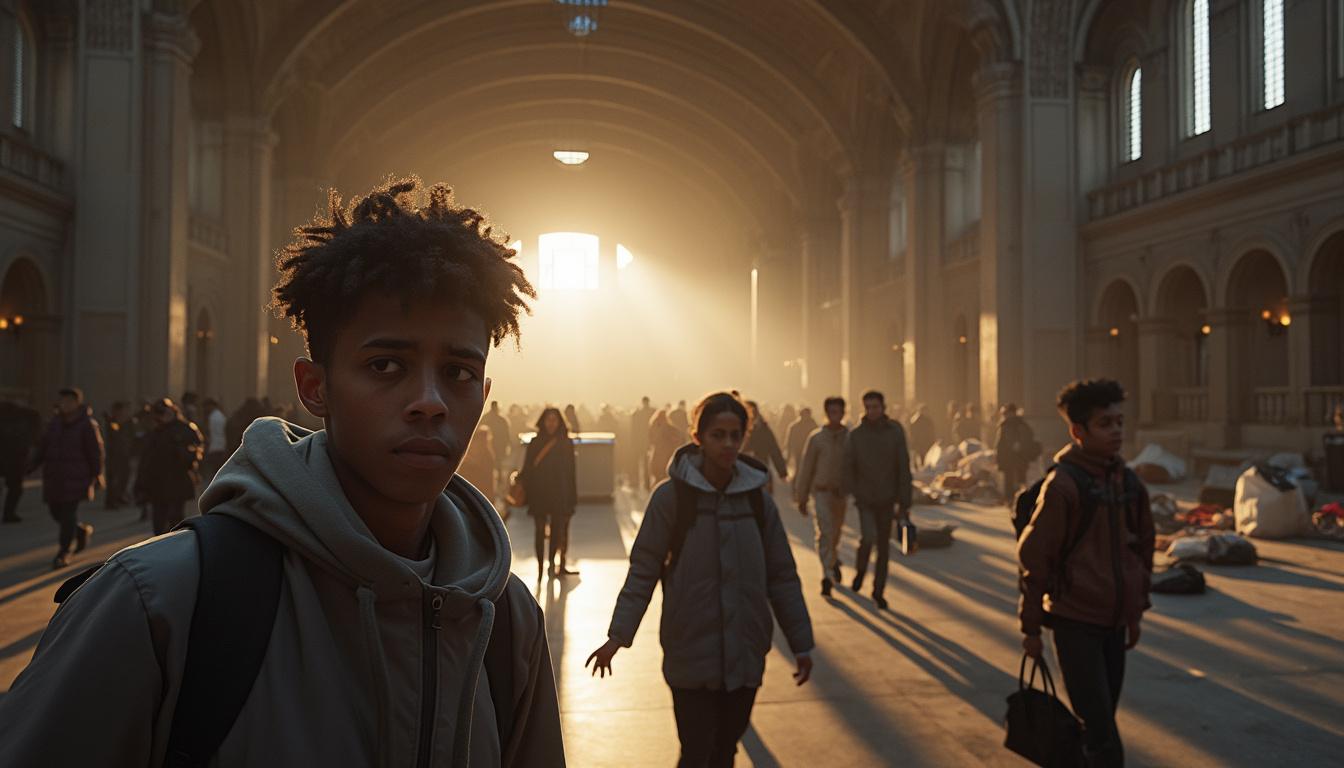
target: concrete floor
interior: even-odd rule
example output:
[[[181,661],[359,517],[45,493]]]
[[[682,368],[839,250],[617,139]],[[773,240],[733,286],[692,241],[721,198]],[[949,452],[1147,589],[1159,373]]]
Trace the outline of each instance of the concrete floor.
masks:
[[[739,766],[1026,765],[1002,747],[1004,699],[1015,687],[1020,649],[1015,620],[1016,592],[1011,530],[1004,509],[956,504],[915,510],[915,521],[928,525],[947,521],[960,525],[953,548],[894,557],[888,596],[893,611],[877,613],[868,599],[840,589],[830,602],[818,595],[820,568],[812,551],[810,524],[788,505],[784,511],[813,619],[818,645],[813,681],[800,688],[791,683],[792,659],[778,636],[739,761]],[[1140,646],[1131,653],[1119,720],[1131,765],[1182,766],[1344,765],[1344,546],[1321,542],[1257,542],[1265,562],[1252,568],[1208,567],[1209,592],[1202,596],[1155,596]],[[623,490],[613,503],[582,506],[571,534],[580,577],[540,586],[556,670],[571,766],[664,766],[674,764],[677,750],[670,695],[661,678],[657,594],[633,647],[617,654],[614,678],[593,679],[583,667],[586,656],[602,642],[640,515],[642,498]],[[98,527],[93,547],[66,572],[49,571],[54,527],[32,492],[23,503],[24,524],[0,527],[0,691],[6,690],[28,659],[53,608],[50,595],[66,576],[146,534],[134,511],[106,512],[91,504],[83,518]],[[531,583],[535,578],[530,519],[518,514],[510,525],[516,551],[515,570]],[[853,533],[845,541],[842,560],[852,564]]]

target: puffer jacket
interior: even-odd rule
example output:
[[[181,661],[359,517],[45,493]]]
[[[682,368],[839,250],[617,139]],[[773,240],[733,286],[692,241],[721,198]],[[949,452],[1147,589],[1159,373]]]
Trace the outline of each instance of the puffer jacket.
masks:
[[[102,479],[105,457],[104,444],[99,427],[89,406],[81,406],[81,410],[72,415],[68,420],[59,414],[53,417],[32,462],[32,468],[41,465],[43,469],[43,499],[48,505],[85,501],[93,498],[96,484]]]
[[[1155,533],[1148,493],[1140,481],[1134,498],[1122,505],[1125,464],[1120,457],[1097,458],[1073,444],[1055,455],[1055,463],[1068,462],[1087,471],[1101,487],[1107,501],[1100,504],[1081,540],[1076,544],[1060,572],[1059,559],[1064,546],[1078,535],[1081,513],[1079,489],[1067,472],[1053,471],[1043,485],[1033,516],[1019,540],[1018,556],[1021,573],[1020,623],[1023,634],[1036,635],[1052,615],[1107,628],[1118,628],[1138,621],[1148,607],[1155,539]]]
[[[180,418],[169,423],[157,425],[146,437],[134,487],[135,496],[157,503],[181,503],[196,497],[195,485],[199,479],[197,472],[203,449],[203,438],[198,428],[189,421]]]
[[[765,528],[759,530],[748,495],[765,486],[768,474],[739,460],[730,484],[720,493],[701,474],[702,459],[696,446],[688,445],[676,453],[669,469],[670,479],[654,489],[630,555],[630,571],[617,601],[608,635],[625,647],[630,646],[661,575],[676,515],[677,481],[697,494],[698,517],[690,528],[676,564],[663,579],[663,605],[660,635],[664,653],[663,674],[670,687],[732,690],[760,685],[773,634],[772,609],[795,655],[813,649],[812,629],[789,541],[771,496],[764,495]]]
[[[883,416],[876,420],[865,419],[847,435],[844,456],[845,486],[860,505],[896,505],[908,510],[912,502],[912,477],[909,454],[904,431],[898,422]]]

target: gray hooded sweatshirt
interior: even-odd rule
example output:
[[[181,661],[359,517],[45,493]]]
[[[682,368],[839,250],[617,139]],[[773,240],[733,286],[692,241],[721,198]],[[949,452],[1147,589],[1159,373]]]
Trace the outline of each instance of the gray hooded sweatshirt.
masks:
[[[676,514],[676,480],[685,483],[697,494],[698,516],[688,533],[677,563],[664,578],[660,636],[664,651],[663,676],[671,687],[731,691],[746,687],[760,687],[773,633],[772,609],[795,655],[813,649],[813,634],[788,538],[771,495],[765,493],[765,529],[759,530],[747,495],[766,486],[768,474],[739,460],[728,487],[721,494],[701,474],[703,459],[692,445],[678,451],[670,463],[670,479],[654,489],[631,552],[627,579],[616,604],[608,636],[629,648],[662,573]]]
[[[492,506],[466,482],[456,477],[435,506],[431,519],[434,559],[432,577],[420,578],[413,564],[381,547],[342,493],[328,457],[325,431],[312,433],[276,419],[262,419],[247,429],[242,443],[200,500],[204,513],[232,515],[264,531],[286,546],[280,602],[268,648],[251,693],[214,761],[217,766],[332,765],[389,766],[552,766],[564,764],[558,707],[540,608],[522,583],[511,576],[507,533]],[[154,767],[162,765],[182,675],[199,574],[198,552],[193,531],[178,531],[120,551],[62,605],[41,638],[34,659],[0,703],[0,766],[83,765]],[[510,744],[500,745],[483,657],[493,627],[495,597],[512,589],[515,719]],[[424,631],[435,598],[441,598],[437,630]]]

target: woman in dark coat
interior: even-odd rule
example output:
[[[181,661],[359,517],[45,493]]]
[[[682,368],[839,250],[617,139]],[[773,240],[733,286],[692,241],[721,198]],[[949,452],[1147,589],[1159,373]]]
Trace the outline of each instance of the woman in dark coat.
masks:
[[[28,469],[29,473],[41,466],[43,470],[43,496],[53,518],[58,524],[58,550],[53,562],[53,568],[58,569],[68,565],[73,543],[73,552],[81,552],[87,545],[94,526],[78,521],[77,510],[79,503],[93,499],[97,488],[105,484],[104,471],[105,451],[100,429],[92,414],[92,409],[83,403],[83,393],[75,388],[66,388],[59,392],[58,413],[53,417]]]
[[[153,531],[155,535],[166,533],[183,520],[185,503],[196,496],[197,469],[203,450],[203,439],[198,429],[184,418],[182,413],[170,399],[164,398],[151,404],[151,413],[155,421],[155,428],[146,435],[135,484],[136,499],[148,501],[151,507]]]
[[[534,520],[534,544],[538,567],[538,581],[545,573],[548,562],[553,578],[577,573],[566,568],[569,524],[577,505],[577,491],[575,451],[566,423],[558,409],[550,407],[543,411],[536,425],[537,434],[528,444],[518,479],[525,491],[529,514]],[[550,538],[549,557],[544,559],[548,525]]]

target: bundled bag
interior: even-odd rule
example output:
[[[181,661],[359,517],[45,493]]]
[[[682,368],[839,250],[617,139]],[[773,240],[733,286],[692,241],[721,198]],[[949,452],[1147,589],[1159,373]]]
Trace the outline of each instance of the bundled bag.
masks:
[[[1301,491],[1287,476],[1286,471],[1266,465],[1259,465],[1245,471],[1237,480],[1234,507],[1236,532],[1252,537],[1274,539],[1308,535],[1311,527],[1307,506]]]
[[[926,527],[919,534],[918,544],[921,549],[949,548],[953,542],[953,533],[958,526],[954,524],[945,524],[941,526],[930,528]]]
[[[1258,554],[1254,544],[1238,534],[1232,533],[1222,533],[1209,537],[1207,559],[1210,564],[1223,565],[1255,565],[1258,560]]]
[[[1007,698],[1005,747],[1036,765],[1051,768],[1073,768],[1085,765],[1081,733],[1081,724],[1071,711],[1057,697],[1054,683],[1044,660],[1033,661],[1029,680],[1026,675],[1027,657],[1024,653],[1019,672],[1019,689]],[[1042,689],[1036,691],[1034,683],[1038,667],[1042,676]]]
[[[1194,566],[1187,563],[1178,563],[1162,573],[1155,575],[1152,580],[1151,587],[1151,592],[1163,594],[1203,594],[1206,589],[1205,575]]]

